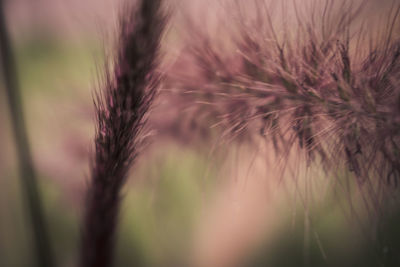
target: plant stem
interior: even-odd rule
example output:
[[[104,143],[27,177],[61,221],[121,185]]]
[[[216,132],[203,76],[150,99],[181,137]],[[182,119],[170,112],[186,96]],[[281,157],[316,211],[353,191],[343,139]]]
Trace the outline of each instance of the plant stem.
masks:
[[[44,218],[41,200],[38,190],[37,181],[27,137],[26,128],[24,120],[21,98],[18,82],[16,67],[11,45],[8,35],[5,18],[4,5],[4,1],[0,0],[0,49],[2,70],[6,94],[8,99],[12,126],[14,132],[21,182],[26,203],[27,212],[29,212],[35,245],[37,261],[37,266],[42,267],[50,267],[54,266],[53,256],[51,248],[48,234]]]

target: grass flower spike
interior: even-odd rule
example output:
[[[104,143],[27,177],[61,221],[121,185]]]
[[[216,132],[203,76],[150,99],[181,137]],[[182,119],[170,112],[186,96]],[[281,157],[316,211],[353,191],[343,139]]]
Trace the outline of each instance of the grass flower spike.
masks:
[[[95,142],[95,155],[92,168],[90,184],[88,189],[81,250],[80,267],[110,266],[112,262],[112,254],[119,209],[121,189],[125,182],[130,168],[137,157],[143,141],[146,116],[156,94],[161,75],[157,72],[160,41],[163,31],[165,21],[160,0],[141,0],[138,6],[127,4],[124,8],[120,17],[117,50],[112,66],[107,68],[105,75],[105,81],[95,100],[97,123]]]

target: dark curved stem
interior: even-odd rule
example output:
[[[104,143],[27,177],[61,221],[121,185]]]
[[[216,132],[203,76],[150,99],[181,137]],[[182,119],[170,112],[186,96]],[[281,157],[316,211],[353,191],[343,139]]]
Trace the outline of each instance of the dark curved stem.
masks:
[[[19,164],[20,175],[27,208],[31,221],[37,257],[37,267],[50,267],[54,266],[53,255],[51,249],[49,238],[43,214],[41,201],[36,180],[36,176],[32,161],[25,125],[17,75],[16,67],[10,42],[7,31],[4,10],[4,1],[0,0],[0,47],[2,74],[9,105],[12,126],[14,131],[16,148]]]

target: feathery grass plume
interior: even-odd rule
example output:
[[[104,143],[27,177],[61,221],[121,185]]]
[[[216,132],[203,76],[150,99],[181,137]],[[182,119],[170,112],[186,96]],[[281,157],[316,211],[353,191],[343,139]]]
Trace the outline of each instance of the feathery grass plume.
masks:
[[[229,140],[239,136],[260,136],[273,143],[280,155],[286,155],[298,145],[310,161],[321,161],[326,170],[336,171],[344,166],[355,175],[358,185],[365,185],[372,200],[371,209],[377,210],[379,200],[385,196],[383,189],[390,185],[396,188],[400,178],[400,51],[399,18],[400,6],[393,1],[393,5],[385,14],[386,22],[378,24],[372,18],[370,23],[362,17],[363,6],[374,1],[314,1],[301,1],[301,6],[295,1],[254,0],[250,1],[230,1],[229,14],[220,15],[226,21],[217,25],[223,37],[218,34],[211,37],[203,31],[204,27],[189,26],[188,33],[196,32],[196,36],[191,34],[187,45],[170,78],[180,90],[183,101],[198,103],[196,118],[206,114],[211,126],[221,126],[222,136]],[[188,73],[181,67],[190,64],[186,69],[194,70]]]
[[[95,155],[91,173],[91,179],[87,194],[86,209],[83,228],[80,261],[80,266],[85,267],[94,266],[98,267],[111,265],[114,245],[114,238],[118,217],[121,189],[127,177],[127,172],[137,157],[144,138],[143,130],[148,111],[156,94],[160,79],[160,75],[157,70],[160,42],[165,23],[165,17],[161,6],[162,0],[140,0],[138,6],[126,4],[120,16],[117,45],[117,52],[113,64],[113,71],[106,67],[104,88],[97,95],[95,103],[97,118],[97,124],[95,142]]]

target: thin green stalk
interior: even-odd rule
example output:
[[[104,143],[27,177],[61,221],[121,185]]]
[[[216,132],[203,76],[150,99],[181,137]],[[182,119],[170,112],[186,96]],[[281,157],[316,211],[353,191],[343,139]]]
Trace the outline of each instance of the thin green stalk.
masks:
[[[4,9],[4,1],[0,0],[0,48],[2,72],[5,90],[7,95],[12,125],[15,137],[15,142],[17,153],[21,182],[26,203],[27,211],[29,213],[32,226],[33,234],[37,256],[37,266],[42,267],[50,267],[54,266],[54,262],[48,234],[43,214],[42,205],[36,180],[36,176],[29,147],[24,119],[20,93],[15,62],[7,30]]]

